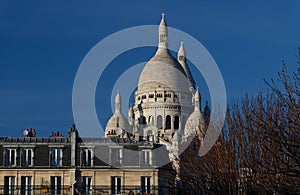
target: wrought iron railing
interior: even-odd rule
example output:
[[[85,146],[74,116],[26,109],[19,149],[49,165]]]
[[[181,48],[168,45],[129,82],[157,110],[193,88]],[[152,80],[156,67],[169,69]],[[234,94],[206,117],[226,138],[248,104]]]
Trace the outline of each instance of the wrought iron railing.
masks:
[[[111,186],[98,185],[94,185],[87,188],[87,186],[75,185],[74,188],[74,195],[97,195],[112,194],[113,191],[115,191],[114,195],[115,194],[141,195],[144,194],[160,194],[157,186],[152,186],[148,189],[144,189],[140,186],[123,186],[119,189],[112,190]],[[47,186],[43,185],[33,185],[24,187],[19,185],[9,186],[5,186],[1,185],[0,188],[0,195],[68,195],[72,194],[72,190],[73,190],[72,186],[68,186],[64,185],[56,187]],[[168,188],[162,187],[163,191],[168,191],[168,194],[172,194],[173,188]]]

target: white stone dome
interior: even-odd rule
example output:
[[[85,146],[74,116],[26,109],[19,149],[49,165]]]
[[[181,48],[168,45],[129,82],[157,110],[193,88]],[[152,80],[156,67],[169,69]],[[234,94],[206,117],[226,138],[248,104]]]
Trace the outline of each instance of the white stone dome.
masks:
[[[125,132],[129,132],[130,129],[128,121],[125,116],[121,113],[120,112],[116,112],[109,120],[107,123],[105,131],[107,136],[107,134],[111,134],[115,133],[112,131],[117,131],[117,129],[121,129]]]
[[[202,139],[204,135],[204,131],[205,125],[203,116],[200,110],[200,103],[199,105],[200,96],[198,90],[197,90],[195,94],[195,108],[193,112],[188,118],[185,124],[184,133],[183,131],[182,139],[182,143],[187,142],[188,140],[196,135],[201,139]]]
[[[201,138],[205,135],[203,135],[204,130],[203,132],[205,126],[204,125],[204,121],[202,113],[201,114],[200,110],[195,110],[188,118],[185,125],[184,131],[182,137],[182,142],[185,142],[191,138],[197,135],[200,139]]]
[[[185,93],[189,93],[189,85],[187,77],[184,70],[177,60],[171,55],[167,49],[159,49],[156,53],[146,65],[141,73],[139,80],[138,86],[139,90],[149,88],[165,87],[169,88],[174,91],[179,91]]]
[[[121,97],[118,90],[118,92],[115,99],[115,112],[111,118],[109,120],[106,125],[105,132],[105,137],[112,136],[117,136],[126,134],[126,132],[130,132],[130,126],[128,121],[121,111]]]

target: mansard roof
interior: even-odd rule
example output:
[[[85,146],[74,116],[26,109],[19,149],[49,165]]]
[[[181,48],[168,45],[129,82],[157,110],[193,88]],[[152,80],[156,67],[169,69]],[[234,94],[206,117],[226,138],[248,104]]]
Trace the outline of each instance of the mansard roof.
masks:
[[[0,137],[0,144],[13,143],[48,143],[70,143],[70,142],[69,138],[63,137]]]

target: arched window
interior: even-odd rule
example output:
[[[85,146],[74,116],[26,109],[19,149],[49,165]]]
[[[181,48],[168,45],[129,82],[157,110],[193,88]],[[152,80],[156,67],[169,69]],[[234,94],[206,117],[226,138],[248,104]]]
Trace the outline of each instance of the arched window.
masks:
[[[159,115],[157,117],[157,127],[158,129],[162,129],[162,117],[163,116]]]
[[[148,124],[154,125],[152,124],[154,123],[153,116],[149,116],[148,120]]]
[[[144,116],[140,119],[142,119],[141,122],[141,124],[146,124],[146,117]]]
[[[171,117],[172,116],[168,115],[166,117],[166,129],[171,129]]]
[[[179,117],[177,116],[175,116],[174,125],[174,129],[178,130],[179,128]]]
[[[150,141],[154,141],[153,134],[153,133],[150,129],[147,133],[147,140]]]

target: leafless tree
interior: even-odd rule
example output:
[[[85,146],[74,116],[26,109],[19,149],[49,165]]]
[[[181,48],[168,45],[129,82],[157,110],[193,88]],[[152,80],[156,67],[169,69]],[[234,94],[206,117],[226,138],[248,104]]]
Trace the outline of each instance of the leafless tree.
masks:
[[[291,74],[288,72],[287,65],[283,61],[282,70],[278,74],[277,80],[265,81],[270,90],[268,94],[260,93],[256,96],[251,97],[246,94],[239,102],[235,102],[228,107],[225,124],[217,142],[207,155],[199,158],[198,153],[201,142],[196,136],[187,150],[181,155],[180,176],[182,184],[181,187],[183,191],[188,191],[192,194],[255,194],[259,193],[264,194],[270,193],[281,194],[300,194],[300,190],[299,186],[300,182],[300,65],[298,62],[298,69]]]

